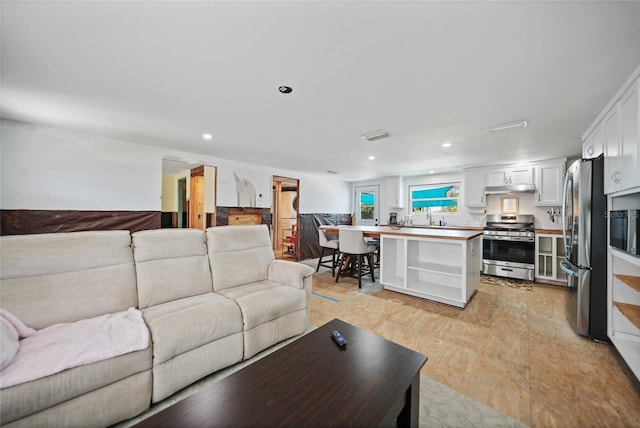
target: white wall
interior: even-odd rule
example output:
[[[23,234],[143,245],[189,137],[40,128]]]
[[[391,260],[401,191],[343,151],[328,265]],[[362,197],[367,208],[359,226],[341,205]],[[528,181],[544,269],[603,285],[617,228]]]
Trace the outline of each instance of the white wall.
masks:
[[[45,128],[13,122],[3,121],[1,133],[2,167],[1,205],[3,209],[82,210],[160,210],[161,181],[162,167],[161,162],[154,162],[146,146],[128,143],[112,139],[96,138],[50,128]]]
[[[555,222],[551,220],[548,213],[549,207],[539,207],[535,206],[535,193],[519,193],[515,195],[518,197],[519,209],[520,214],[534,214],[534,226],[538,229],[562,229],[561,221],[562,221],[560,214],[555,218]],[[487,195],[487,204],[486,211],[490,214],[500,214],[500,207],[501,195]],[[556,207],[556,211],[560,212],[560,207]]]
[[[177,181],[174,174],[162,174],[162,187],[161,210],[164,212],[178,211]]]
[[[236,206],[237,200],[234,173],[250,179],[254,185],[258,194],[262,194],[262,207],[270,207],[272,196],[271,188],[273,175],[300,179],[300,213],[350,213],[350,184],[339,179],[265,167],[192,153],[161,148],[108,138],[77,133],[38,125],[2,120],[0,132],[0,158],[1,166],[0,205],[2,209],[103,210],[131,210],[160,211],[162,190],[162,158],[217,167],[217,206]]]

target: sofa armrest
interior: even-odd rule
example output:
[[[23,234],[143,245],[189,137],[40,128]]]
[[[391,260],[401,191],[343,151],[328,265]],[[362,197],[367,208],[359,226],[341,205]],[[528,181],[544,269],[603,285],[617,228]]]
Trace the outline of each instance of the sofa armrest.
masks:
[[[303,264],[290,261],[280,260],[275,260],[270,263],[268,270],[268,279],[271,281],[277,282],[300,289],[305,289],[305,286],[314,272],[314,269]]]

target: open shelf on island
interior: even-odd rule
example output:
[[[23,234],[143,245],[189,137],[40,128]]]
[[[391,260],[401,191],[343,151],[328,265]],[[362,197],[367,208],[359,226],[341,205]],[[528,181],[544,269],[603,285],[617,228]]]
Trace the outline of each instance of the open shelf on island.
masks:
[[[636,326],[636,328],[640,329],[640,306],[619,302],[614,302],[614,304],[618,309],[632,324]]]
[[[462,298],[462,289],[458,287],[449,286],[439,283],[416,280],[407,284],[407,290],[416,292],[429,297],[434,300],[458,306],[462,306],[460,302]]]
[[[410,269],[414,269],[445,274],[459,276],[461,276],[462,272],[462,267],[429,262],[423,261],[416,261],[411,263],[408,267]]]
[[[480,271],[482,247],[481,242],[481,235],[477,234],[469,239],[455,239],[427,237],[381,235],[382,250],[381,263],[381,282],[386,289],[459,307],[464,308],[475,291],[480,279]]]
[[[640,292],[640,277],[636,276],[626,275],[617,274],[614,276],[627,285],[637,291]]]

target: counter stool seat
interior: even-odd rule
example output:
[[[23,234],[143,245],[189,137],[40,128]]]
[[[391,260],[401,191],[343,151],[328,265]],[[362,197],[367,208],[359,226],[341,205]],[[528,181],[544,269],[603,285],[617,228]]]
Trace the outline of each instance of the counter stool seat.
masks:
[[[316,272],[320,271],[319,270],[320,266],[331,268],[332,272],[332,277],[335,276],[335,269],[338,263],[339,241],[338,239],[330,239],[324,230],[318,228],[319,236],[319,244],[322,251],[317,265]],[[330,257],[331,255],[331,260],[325,260],[324,258],[327,251],[331,252]]]
[[[358,279],[358,287],[361,288],[361,279],[363,275],[371,274],[372,281],[375,282],[373,256],[376,250],[376,246],[367,244],[364,239],[364,235],[362,231],[356,230],[340,230],[339,239],[340,256],[338,264],[338,271],[336,275],[336,283],[342,273],[343,275],[349,270],[353,271],[353,266],[350,270],[346,265],[355,263],[356,275]],[[364,267],[364,258],[366,258],[368,265],[367,269]],[[346,263],[350,258],[352,263]]]

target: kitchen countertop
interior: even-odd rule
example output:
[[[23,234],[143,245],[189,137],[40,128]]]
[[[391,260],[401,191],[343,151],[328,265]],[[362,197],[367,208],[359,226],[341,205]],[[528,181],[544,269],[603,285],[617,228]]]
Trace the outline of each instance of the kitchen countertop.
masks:
[[[435,225],[417,225],[403,225],[402,228],[407,228],[430,229],[437,229],[458,230],[481,231],[485,228],[482,226],[463,226],[447,225],[443,226]],[[388,225],[381,225],[384,226],[390,226]]]
[[[556,229],[537,229],[536,227],[535,232],[537,234],[556,234],[560,235],[564,232],[562,230]]]
[[[372,237],[378,237],[381,235],[391,235],[430,238],[442,239],[469,240],[481,235],[483,229],[473,230],[459,229],[457,228],[432,226],[430,227],[407,227],[393,228],[389,226],[362,226],[340,225],[338,226],[324,225],[319,228],[330,233],[338,234],[341,229],[362,230],[365,236]]]

